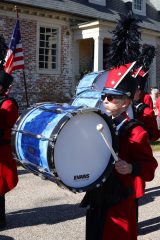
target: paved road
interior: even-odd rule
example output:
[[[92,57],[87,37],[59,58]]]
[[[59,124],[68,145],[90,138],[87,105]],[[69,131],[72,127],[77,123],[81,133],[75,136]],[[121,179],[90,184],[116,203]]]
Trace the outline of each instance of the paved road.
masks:
[[[156,176],[153,181],[148,183],[147,186],[145,197],[141,200],[140,211],[140,217],[139,221],[140,233],[138,240],[160,240],[160,168],[159,166],[156,171]],[[155,157],[158,161],[160,166],[160,153],[155,153],[154,155]]]
[[[84,240],[85,226],[85,211],[81,209],[77,206],[85,193],[77,194],[72,193],[67,190],[63,190],[53,183],[49,181],[43,180],[41,178],[34,175],[19,167],[19,183],[17,187],[6,195],[7,215],[8,229],[0,232],[0,240]],[[146,195],[141,202],[140,211],[140,234],[138,240],[160,240],[160,171],[157,170],[155,179],[151,183],[147,184]],[[160,154],[155,153],[155,155],[160,165]]]

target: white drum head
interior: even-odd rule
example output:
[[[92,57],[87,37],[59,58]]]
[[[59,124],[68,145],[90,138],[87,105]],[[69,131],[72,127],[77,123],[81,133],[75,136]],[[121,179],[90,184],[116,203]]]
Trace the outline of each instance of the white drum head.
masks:
[[[64,126],[58,135],[54,150],[54,160],[55,168],[57,172],[58,176],[63,183],[67,186],[74,189],[82,189],[94,183],[104,172],[110,160],[111,154],[102,137],[99,131],[97,131],[96,126],[99,124],[103,124],[104,128],[103,133],[112,146],[112,136],[109,128],[107,124],[103,118],[97,113],[93,112],[86,112],[84,113],[80,113],[72,117]]]

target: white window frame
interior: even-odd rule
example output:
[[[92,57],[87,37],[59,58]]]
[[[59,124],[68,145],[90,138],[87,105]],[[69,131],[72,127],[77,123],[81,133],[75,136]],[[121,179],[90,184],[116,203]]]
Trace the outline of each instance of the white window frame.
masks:
[[[136,8],[135,7],[135,2],[139,0],[133,0],[132,3],[132,9],[133,13],[141,15],[146,16],[146,0],[141,0],[142,2],[141,6],[141,10]]]
[[[89,2],[95,4],[103,6],[106,6],[106,0],[89,0]]]
[[[60,42],[61,44],[61,33],[60,29],[61,30],[60,26],[55,24],[51,24],[40,22],[37,25],[37,56],[36,60],[37,64],[37,71],[38,73],[47,74],[58,74],[60,71],[60,58],[61,46]],[[57,30],[57,46],[56,50],[57,48],[56,61],[56,68],[54,69],[40,69],[39,66],[39,56],[40,40],[40,27],[55,29]]]

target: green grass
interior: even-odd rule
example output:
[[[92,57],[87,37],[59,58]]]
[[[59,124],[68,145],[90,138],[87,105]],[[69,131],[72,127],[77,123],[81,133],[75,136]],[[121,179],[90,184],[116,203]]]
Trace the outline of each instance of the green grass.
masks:
[[[160,141],[155,141],[157,142],[151,142],[151,147],[153,151],[158,151],[156,152],[160,151]]]

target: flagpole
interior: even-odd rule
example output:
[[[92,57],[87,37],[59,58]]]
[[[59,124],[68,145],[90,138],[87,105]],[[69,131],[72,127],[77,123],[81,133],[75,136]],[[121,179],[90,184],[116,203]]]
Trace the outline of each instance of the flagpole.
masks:
[[[28,109],[29,105],[28,96],[27,90],[27,86],[25,74],[24,69],[23,70],[23,74],[24,86],[25,92],[25,96],[27,107]],[[17,14],[17,19],[19,19],[19,15],[17,6],[15,6],[15,10]]]
[[[24,81],[25,95],[27,107],[28,109],[29,105],[28,97],[27,88],[26,79],[24,69],[23,72],[23,77]]]

